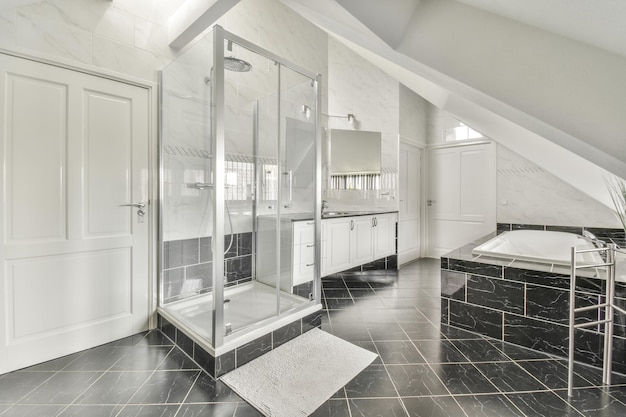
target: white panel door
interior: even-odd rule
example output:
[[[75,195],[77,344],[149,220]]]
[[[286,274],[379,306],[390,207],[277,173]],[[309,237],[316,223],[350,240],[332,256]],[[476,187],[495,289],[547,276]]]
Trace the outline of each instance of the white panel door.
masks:
[[[414,146],[409,145],[405,143],[401,143],[400,147],[399,170],[399,208],[398,231],[398,260],[399,264],[405,263],[417,258],[421,257],[421,197],[421,168],[422,150]]]
[[[495,152],[493,143],[481,143],[428,149],[428,242],[430,256],[438,257],[494,231],[496,227],[495,208],[496,203],[495,188]]]
[[[0,115],[2,128],[0,154],[5,169],[1,172],[0,248],[0,373],[37,363],[147,330],[149,315],[149,204],[145,208],[145,216],[138,215],[138,208],[120,205],[149,201],[149,108],[148,91],[142,88],[48,65],[0,54]]]
[[[345,218],[332,219],[324,220],[326,231],[326,264],[325,273],[330,274],[349,269],[351,264],[351,230],[352,224],[351,219]]]
[[[376,260],[395,254],[396,248],[395,234],[396,218],[395,214],[390,213],[388,214],[378,214],[374,217],[373,240],[373,259]]]

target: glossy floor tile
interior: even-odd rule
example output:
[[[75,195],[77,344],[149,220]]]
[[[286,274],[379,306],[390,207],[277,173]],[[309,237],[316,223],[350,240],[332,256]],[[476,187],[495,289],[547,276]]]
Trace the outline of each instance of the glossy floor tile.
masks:
[[[626,377],[614,374],[612,387],[601,386],[601,370],[583,365],[576,366],[574,397],[567,398],[567,362],[563,359],[487,338],[464,330],[440,324],[440,262],[433,259],[424,259],[404,266],[398,271],[374,271],[339,274],[323,279],[323,303],[322,329],[380,355],[375,361],[311,415],[315,417],[447,417],[626,416]],[[75,416],[104,417],[257,417],[262,415],[221,382],[214,380],[158,331],[152,331],[22,370],[0,376],[0,417],[60,417]]]

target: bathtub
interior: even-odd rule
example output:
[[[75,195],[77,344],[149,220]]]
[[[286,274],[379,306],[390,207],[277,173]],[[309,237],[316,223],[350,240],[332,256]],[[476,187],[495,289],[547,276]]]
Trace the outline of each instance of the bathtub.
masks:
[[[500,258],[515,259],[536,262],[566,265],[571,265],[571,248],[584,249],[591,249],[595,247],[592,242],[579,235],[565,232],[533,230],[516,230],[502,233],[490,240],[472,249],[472,254]],[[588,264],[602,263],[602,257],[596,252],[578,254],[577,263],[581,265]]]

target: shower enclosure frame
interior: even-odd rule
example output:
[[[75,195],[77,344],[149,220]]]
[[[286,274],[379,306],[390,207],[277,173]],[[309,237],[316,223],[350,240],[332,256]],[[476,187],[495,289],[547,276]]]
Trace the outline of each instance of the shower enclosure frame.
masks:
[[[214,357],[218,356],[321,309],[321,247],[321,153],[322,149],[321,130],[321,96],[320,92],[321,76],[286,60],[277,55],[215,25],[212,30],[213,40],[213,66],[211,100],[211,142],[213,191],[213,251],[212,274],[213,285],[212,292],[212,340],[208,341],[190,329],[181,321],[169,315],[163,308],[162,294],[159,294],[159,313],[178,327],[185,330],[184,333]],[[278,66],[278,124],[282,123],[280,107],[283,92],[280,83],[280,68],[285,67],[310,79],[316,107],[315,116],[315,195],[313,201],[313,212],[315,244],[314,249],[315,260],[312,299],[283,315],[278,309],[278,315],[258,321],[237,332],[227,334],[224,311],[224,275],[224,237],[225,229],[223,220],[225,215],[225,163],[226,159],[225,138],[225,78],[224,57],[226,41],[230,41],[250,51],[275,62]],[[277,223],[281,221],[280,191],[282,187],[279,184],[276,208]],[[163,244],[163,213],[159,215],[161,247]],[[280,253],[277,253],[277,274],[280,275]],[[164,197],[162,187],[159,199],[162,206]],[[160,275],[163,270],[163,260],[159,259]],[[161,175],[163,175],[163,155],[160,159]],[[278,129],[278,141],[280,154],[280,129]],[[163,144],[163,139],[161,135],[161,149]]]

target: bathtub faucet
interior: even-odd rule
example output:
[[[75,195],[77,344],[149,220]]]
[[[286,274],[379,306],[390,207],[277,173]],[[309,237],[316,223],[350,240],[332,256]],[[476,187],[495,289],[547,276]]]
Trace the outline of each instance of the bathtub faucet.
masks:
[[[596,248],[602,248],[606,247],[606,242],[597,238],[594,234],[586,230],[583,230],[583,237],[584,237],[593,243]]]

